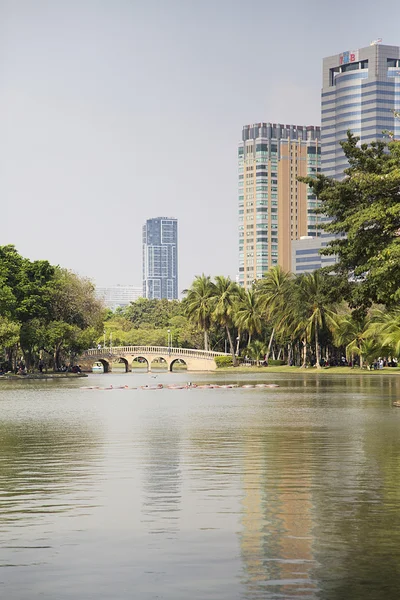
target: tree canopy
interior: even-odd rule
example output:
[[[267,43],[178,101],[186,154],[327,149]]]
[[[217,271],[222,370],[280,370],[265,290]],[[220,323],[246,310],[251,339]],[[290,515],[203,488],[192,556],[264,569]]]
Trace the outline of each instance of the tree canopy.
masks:
[[[336,254],[339,260],[332,270],[352,281],[357,281],[359,285],[349,288],[347,296],[353,306],[369,306],[373,301],[393,307],[400,299],[400,194],[400,142],[394,141],[384,142],[380,141],[359,145],[359,138],[348,132],[347,139],[341,144],[349,165],[342,180],[334,180],[321,174],[300,179],[309,184],[321,202],[319,212],[327,216],[329,220],[324,226],[324,230],[338,236],[334,241],[330,242],[321,254]]]
[[[55,369],[60,368],[62,361],[70,362],[81,352],[92,345],[102,327],[104,311],[102,304],[96,299],[94,287],[90,281],[57,266],[53,266],[46,260],[32,261],[21,256],[12,245],[0,247],[0,344],[5,354],[5,368],[16,368],[17,362],[23,362],[28,369],[33,369],[43,359]]]

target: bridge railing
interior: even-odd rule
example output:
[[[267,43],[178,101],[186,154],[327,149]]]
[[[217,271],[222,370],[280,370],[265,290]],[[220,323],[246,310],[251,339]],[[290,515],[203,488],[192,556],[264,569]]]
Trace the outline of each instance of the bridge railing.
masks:
[[[167,355],[181,357],[183,356],[195,358],[213,359],[217,356],[229,356],[231,355],[223,352],[209,351],[197,349],[180,348],[172,347],[144,346],[117,346],[113,347],[95,348],[86,351],[82,354],[83,358],[85,356],[107,357],[111,355],[116,356],[125,354],[136,355],[144,354]]]

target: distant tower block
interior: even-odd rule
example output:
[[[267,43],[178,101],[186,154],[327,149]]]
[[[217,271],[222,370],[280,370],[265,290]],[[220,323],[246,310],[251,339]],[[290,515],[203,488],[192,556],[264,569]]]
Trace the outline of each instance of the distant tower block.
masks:
[[[178,298],[178,222],[176,218],[158,217],[159,218],[148,219],[143,227],[143,296],[149,299],[161,299],[165,298],[170,300]]]

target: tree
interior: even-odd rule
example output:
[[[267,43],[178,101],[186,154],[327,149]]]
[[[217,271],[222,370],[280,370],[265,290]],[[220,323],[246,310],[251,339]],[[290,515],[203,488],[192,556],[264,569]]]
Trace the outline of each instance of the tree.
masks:
[[[230,329],[233,324],[233,319],[234,307],[239,294],[237,284],[228,277],[220,276],[221,275],[215,277],[215,282],[212,293],[212,304],[213,310],[212,315],[212,319],[221,326],[225,328],[229,342],[230,347],[230,351],[232,355],[233,365],[237,367],[237,359]]]
[[[248,346],[250,345],[252,336],[255,333],[260,333],[262,327],[260,305],[259,299],[260,297],[255,290],[250,289],[248,290],[240,290],[234,312],[234,322],[240,331],[246,331],[248,334]]]
[[[256,360],[257,366],[258,367],[260,363],[264,358],[266,351],[266,347],[264,343],[262,341],[258,340],[254,340],[248,347],[248,353],[251,359]]]
[[[261,280],[257,282],[256,292],[259,297],[259,305],[261,309],[265,311],[267,318],[272,320],[275,323],[281,320],[282,312],[287,302],[292,277],[291,273],[285,271],[278,265],[270,269]],[[276,328],[274,325],[270,338],[266,354],[267,361],[271,351],[272,344],[274,337]]]
[[[373,302],[382,303],[388,306],[394,306],[400,299],[400,201],[400,143],[396,141],[384,142],[379,141],[359,146],[359,139],[348,131],[347,140],[341,144],[349,165],[343,180],[337,181],[320,174],[315,177],[308,177],[299,179],[310,184],[321,203],[319,211],[330,219],[324,226],[325,230],[339,236],[322,250],[322,254],[337,254],[338,263],[332,268],[337,272],[357,281],[358,285],[353,288],[350,299],[352,306],[369,306]]]
[[[0,348],[4,349],[5,357],[7,363],[7,367],[10,369],[16,361],[16,351],[18,347],[20,332],[20,324],[4,316],[0,316]]]
[[[390,354],[393,356],[400,357],[400,310],[398,307],[389,311],[376,308],[373,314],[373,319],[369,330],[375,337],[379,339],[383,349],[381,354]]]
[[[336,313],[332,313],[330,323],[330,327],[333,333],[333,339],[337,346],[345,346],[347,360],[351,359],[352,365],[354,362],[353,357],[357,354],[360,358],[360,367],[362,368],[366,350],[367,349],[365,345],[369,337],[370,333],[371,320],[369,315],[365,313],[362,315],[356,315],[354,311],[350,311],[347,307],[342,307]]]
[[[314,337],[316,363],[316,367],[320,369],[319,346],[319,330],[326,324],[327,308],[326,300],[322,292],[322,276],[318,270],[311,273],[301,274],[298,279],[298,303],[301,304],[306,323],[306,328],[307,336],[309,340]],[[302,322],[301,329],[304,327]]]
[[[208,351],[209,347],[208,334],[210,328],[213,308],[213,296],[215,292],[215,286],[210,277],[203,274],[200,276],[196,276],[194,281],[189,289],[185,291],[186,297],[184,301],[184,307],[185,313],[191,322],[203,330],[204,334],[204,349]]]
[[[128,319],[137,329],[145,323],[153,325],[158,328],[167,327],[171,318],[175,316],[183,314],[183,309],[182,304],[179,300],[155,299],[140,298],[123,309],[118,311],[118,313]]]

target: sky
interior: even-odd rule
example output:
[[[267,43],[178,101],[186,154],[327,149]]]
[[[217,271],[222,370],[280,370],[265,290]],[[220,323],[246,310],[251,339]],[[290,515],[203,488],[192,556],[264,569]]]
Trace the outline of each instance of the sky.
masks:
[[[319,126],[322,57],[366,46],[380,36],[385,44],[400,45],[400,3],[396,0],[372,1],[259,0],[0,0],[0,244],[14,244],[22,255],[35,259],[46,259],[92,279],[98,285],[141,284],[142,262],[141,230],[145,219],[160,216],[179,218],[179,290],[184,290],[198,274],[236,276],[238,267],[237,206],[237,149],[243,125],[263,121]]]

